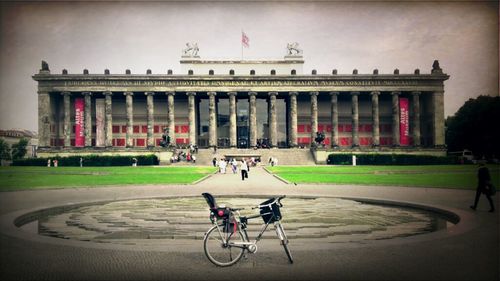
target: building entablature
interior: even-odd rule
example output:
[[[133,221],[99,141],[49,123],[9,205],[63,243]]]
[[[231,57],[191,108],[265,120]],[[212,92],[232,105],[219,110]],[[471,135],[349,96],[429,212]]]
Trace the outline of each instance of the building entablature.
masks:
[[[401,90],[406,91],[437,91],[443,88],[443,82],[449,78],[447,74],[404,75],[308,75],[292,76],[288,75],[270,76],[225,76],[185,75],[69,75],[38,74],[33,76],[33,79],[39,82],[39,90],[49,92],[66,91],[70,92],[93,91],[109,91],[113,92],[128,91],[150,91],[154,92],[173,91],[183,92],[194,91],[206,92],[211,91],[231,91],[244,92],[253,91],[257,92],[276,91],[281,92],[296,91],[300,92],[317,91],[385,91]]]

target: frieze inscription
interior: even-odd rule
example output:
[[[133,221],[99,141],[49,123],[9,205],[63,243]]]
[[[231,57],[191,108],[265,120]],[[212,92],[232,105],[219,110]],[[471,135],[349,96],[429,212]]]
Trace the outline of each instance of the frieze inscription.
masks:
[[[354,81],[344,80],[334,80],[328,81],[322,80],[318,81],[314,80],[304,81],[239,81],[212,81],[208,80],[188,81],[167,81],[163,80],[155,81],[130,81],[112,80],[110,81],[64,81],[64,86],[154,86],[177,87],[222,87],[271,86],[314,86],[319,87],[326,86],[412,86],[425,84],[429,84],[430,81],[420,82],[416,80],[358,80]]]

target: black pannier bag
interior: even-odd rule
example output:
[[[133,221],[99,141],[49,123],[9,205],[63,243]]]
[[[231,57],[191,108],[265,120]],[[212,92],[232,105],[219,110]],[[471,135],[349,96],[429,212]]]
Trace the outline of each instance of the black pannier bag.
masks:
[[[281,215],[280,208],[277,202],[273,203],[275,204],[268,205],[276,199],[274,198],[264,201],[260,205],[263,207],[260,207],[260,213],[265,223],[273,223],[273,222],[281,220]]]
[[[236,220],[231,216],[232,217],[223,220],[223,232],[228,233],[232,233],[236,232],[237,227]]]

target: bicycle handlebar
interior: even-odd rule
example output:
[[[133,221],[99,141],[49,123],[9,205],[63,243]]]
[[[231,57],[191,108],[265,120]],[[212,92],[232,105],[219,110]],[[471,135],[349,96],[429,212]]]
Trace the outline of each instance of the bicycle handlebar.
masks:
[[[260,204],[251,208],[251,209],[255,209],[260,208],[264,206],[273,204],[277,202],[280,206],[281,208],[282,206],[282,205],[280,201],[286,197],[286,195],[281,195],[283,196],[274,197],[274,201],[271,202],[271,203],[264,205],[260,205]]]

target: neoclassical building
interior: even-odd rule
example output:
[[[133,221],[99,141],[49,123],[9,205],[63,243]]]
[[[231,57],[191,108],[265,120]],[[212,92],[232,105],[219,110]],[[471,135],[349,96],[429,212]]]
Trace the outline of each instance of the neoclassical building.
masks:
[[[87,69],[80,74],[71,74],[64,70],[59,74],[51,73],[47,63],[42,62],[42,69],[32,77],[38,82],[39,150],[45,154],[95,152],[165,151],[159,144],[166,129],[172,142],[180,146],[195,144],[202,148],[212,147],[245,149],[264,144],[277,148],[310,147],[318,131],[325,133],[324,149],[334,151],[390,151],[444,154],[444,81],[449,78],[435,60],[429,73],[422,73],[417,69],[411,74],[401,74],[396,68],[392,74],[383,74],[375,70],[370,74],[360,74],[356,69],[350,74],[340,74],[334,69],[329,74],[319,74],[314,70],[306,75],[302,70],[304,61],[301,54],[290,54],[279,60],[204,60],[196,55],[185,54],[181,59],[181,73],[174,73],[170,70],[162,74],[154,74],[149,70],[144,74],[133,74],[127,69],[124,74],[112,74],[107,70],[100,74],[90,74]]]

